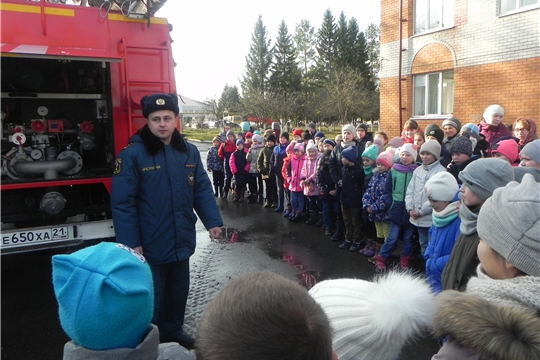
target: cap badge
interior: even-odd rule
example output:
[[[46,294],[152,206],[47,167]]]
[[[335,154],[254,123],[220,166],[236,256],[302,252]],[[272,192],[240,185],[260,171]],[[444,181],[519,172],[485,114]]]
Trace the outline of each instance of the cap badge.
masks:
[[[163,105],[165,104],[165,100],[160,98],[156,100],[156,104],[159,105]]]

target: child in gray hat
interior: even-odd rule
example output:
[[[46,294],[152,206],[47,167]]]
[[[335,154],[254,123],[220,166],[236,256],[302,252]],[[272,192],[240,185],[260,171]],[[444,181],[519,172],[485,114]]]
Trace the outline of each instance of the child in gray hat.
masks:
[[[477,249],[477,254],[480,261],[476,276],[470,279],[465,293],[449,290],[442,293],[436,298],[438,309],[435,318],[434,332],[436,336],[448,336],[448,340],[432,359],[540,359],[540,316],[540,212],[540,183],[536,182],[531,174],[526,174],[521,183],[513,181],[503,188],[496,189],[493,194],[484,204],[478,216],[478,231],[480,239]]]
[[[451,289],[464,291],[469,278],[473,275],[478,264],[478,260],[476,254],[479,238],[477,231],[477,222],[478,214],[483,204],[492,194],[496,188],[503,187],[514,179],[514,173],[511,165],[506,161],[495,158],[483,158],[470,163],[465,169],[460,172],[459,177],[463,184],[460,190],[461,196],[459,214],[461,221],[460,232],[441,277],[443,290]]]

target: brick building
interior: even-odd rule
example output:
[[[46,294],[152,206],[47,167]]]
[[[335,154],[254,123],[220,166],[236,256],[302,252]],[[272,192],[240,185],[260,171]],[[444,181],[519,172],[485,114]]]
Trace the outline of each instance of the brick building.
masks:
[[[433,122],[441,124],[442,120],[453,115],[464,124],[469,122],[478,123],[486,107],[496,102],[505,109],[504,124],[512,124],[517,117],[523,116],[534,119],[540,126],[540,0],[381,0],[380,51],[381,60],[380,83],[380,128],[393,137],[399,134],[403,123],[410,118],[416,119],[422,128]],[[401,52],[401,74],[399,67]]]

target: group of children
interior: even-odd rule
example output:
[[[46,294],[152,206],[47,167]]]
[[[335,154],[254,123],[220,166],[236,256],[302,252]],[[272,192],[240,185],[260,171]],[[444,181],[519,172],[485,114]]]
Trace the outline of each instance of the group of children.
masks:
[[[504,125],[499,121],[496,126],[486,127],[484,134],[479,126],[471,123],[462,126],[458,119],[452,117],[443,121],[441,129],[437,124],[428,124],[424,132],[413,119],[406,122],[401,136],[391,139],[383,132],[376,132],[372,138],[364,123],[355,128],[352,124],[345,125],[336,141],[326,138],[320,132],[293,130],[293,139],[289,142],[289,133],[281,133],[278,145],[271,129],[266,131],[264,138],[258,134],[240,134],[236,140],[231,130],[227,134],[227,141],[222,145],[217,136],[208,154],[208,167],[213,173],[216,196],[226,196],[231,184],[225,180],[225,190],[221,190],[219,166],[225,169],[226,178],[233,178],[233,201],[244,201],[245,183],[250,183],[248,201],[263,203],[263,193],[267,194],[265,207],[272,207],[291,221],[321,226],[332,241],[342,241],[338,248],[362,253],[380,272],[386,269],[388,259],[397,246],[399,240],[403,241],[399,266],[409,270],[412,254],[425,260],[426,270],[432,286],[438,292],[441,288],[441,275],[462,227],[463,215],[459,211],[461,194],[466,193],[470,186],[469,180],[463,180],[472,164],[485,157],[499,158],[489,167],[511,173],[520,155],[523,159],[521,166],[530,166],[529,158],[539,158],[539,140],[532,141],[518,154],[517,141],[489,133]],[[503,111],[497,104],[486,108],[483,122],[494,123]],[[482,182],[473,191],[482,191],[491,180],[481,174]],[[512,179],[504,177],[504,182],[496,185],[503,186]],[[477,167],[484,170],[487,165],[482,161]],[[237,146],[233,152],[230,145],[235,141]],[[262,179],[267,183],[263,192]]]

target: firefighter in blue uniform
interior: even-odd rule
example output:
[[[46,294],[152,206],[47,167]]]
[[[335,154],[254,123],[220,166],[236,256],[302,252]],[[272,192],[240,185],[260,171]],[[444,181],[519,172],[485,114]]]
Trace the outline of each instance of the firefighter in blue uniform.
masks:
[[[186,141],[177,129],[179,108],[177,94],[155,94],[141,98],[142,113],[148,123],[129,139],[128,145],[119,154],[116,160],[111,192],[112,213],[117,242],[124,244],[144,255],[151,267],[154,283],[154,313],[152,322],[159,327],[161,342],[177,342],[187,348],[194,348],[194,341],[183,329],[184,315],[189,289],[189,258],[194,252],[196,241],[195,225],[197,218],[195,211],[213,239],[220,236],[223,223],[213,195],[211,183],[202,163],[198,149]]]

